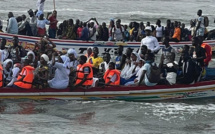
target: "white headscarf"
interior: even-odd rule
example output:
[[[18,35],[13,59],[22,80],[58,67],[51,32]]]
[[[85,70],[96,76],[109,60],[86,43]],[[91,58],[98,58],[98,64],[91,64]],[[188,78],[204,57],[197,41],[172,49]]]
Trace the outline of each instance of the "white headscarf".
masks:
[[[27,54],[27,56],[31,54],[33,55],[33,63],[35,60],[35,55],[33,51],[29,51]]]
[[[5,68],[8,63],[11,62],[12,63],[11,70],[13,66],[13,61],[10,59],[8,59],[4,61],[3,64],[3,68]]]
[[[76,51],[74,50],[76,49],[70,49],[67,51],[67,55],[71,54],[75,54],[74,55],[76,59],[77,57],[78,56]]]
[[[49,57],[45,54],[42,54],[41,56],[47,63],[49,61]]]
[[[136,62],[139,62],[140,58],[141,59],[140,55],[136,52],[132,52],[132,54],[134,54],[137,58]]]

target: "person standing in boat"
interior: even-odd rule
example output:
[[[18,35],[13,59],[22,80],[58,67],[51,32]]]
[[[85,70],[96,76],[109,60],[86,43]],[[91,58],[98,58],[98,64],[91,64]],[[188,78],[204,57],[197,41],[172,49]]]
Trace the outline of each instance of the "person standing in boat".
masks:
[[[5,48],[5,46],[7,42],[5,38],[3,38],[1,39],[0,50],[0,62],[3,63],[3,61],[7,59],[9,55],[8,49]]]
[[[197,20],[197,24],[195,34],[196,38],[198,36],[203,36],[204,38],[205,31],[204,18],[202,15],[202,10],[198,10],[197,15],[199,16]]]
[[[49,38],[55,38],[56,37],[57,27],[58,20],[57,19],[57,12],[55,9],[52,14],[48,19],[50,21],[49,32]]]
[[[117,41],[123,41],[124,39],[124,28],[125,27],[121,26],[120,21],[116,21],[116,28],[114,30],[114,40]]]
[[[26,51],[22,48],[23,47],[19,45],[19,40],[17,36],[14,36],[12,42],[13,40],[13,45],[10,49],[9,47],[9,58],[12,59],[13,63],[20,63],[21,61],[21,57],[24,57],[25,55],[24,51]]]
[[[90,35],[89,36],[89,40],[94,41],[96,41],[96,27],[94,26],[94,22],[92,21],[90,21],[89,33]]]
[[[29,17],[25,20],[28,21],[31,28],[31,31],[33,36],[37,36],[37,18],[34,13],[32,9],[31,9],[28,11]]]
[[[167,37],[171,38],[174,32],[173,26],[172,28],[171,25],[171,20],[168,19],[166,23],[165,32],[165,37]]]
[[[157,39],[155,37],[151,36],[152,29],[151,26],[147,26],[145,29],[146,35],[146,37],[141,40],[141,46],[140,46],[138,54],[142,53],[141,52],[141,47],[144,45],[146,45],[149,50],[153,53],[157,53],[160,49],[160,46]]]
[[[38,36],[40,37],[44,37],[46,34],[46,27],[45,26],[50,24],[50,22],[46,19],[44,18],[44,14],[41,14],[38,19],[37,22],[37,26]]]
[[[66,35],[66,39],[75,40],[76,38],[75,25],[74,27],[73,19],[69,19],[69,21],[68,30]]]
[[[165,27],[161,26],[161,21],[159,18],[156,23],[156,25],[157,25],[155,29],[156,29],[156,37],[159,42],[162,40],[164,32],[164,28]]]
[[[179,26],[177,21],[175,21],[174,26],[175,26],[174,33],[171,39],[170,40],[175,42],[179,42],[181,39],[181,30]]]
[[[108,34],[108,28],[106,27],[106,23],[104,21],[102,24],[102,34],[103,32],[102,37],[102,41],[108,41],[109,36],[108,38],[109,35]]]
[[[88,41],[89,39],[89,29],[87,27],[87,23],[84,23],[83,25],[83,29],[81,34],[81,38],[80,36],[79,40]]]
[[[113,41],[114,39],[114,32],[115,30],[114,19],[111,19],[110,22],[109,27],[109,31],[108,29],[109,33],[109,36],[108,41]]]
[[[126,55],[123,54],[123,49],[125,48],[121,45],[119,45],[116,58],[115,57],[116,69],[121,70],[124,68],[126,59]]]
[[[8,19],[7,33],[14,34],[18,34],[18,25],[17,21],[12,12],[9,12],[8,15],[9,21]]]

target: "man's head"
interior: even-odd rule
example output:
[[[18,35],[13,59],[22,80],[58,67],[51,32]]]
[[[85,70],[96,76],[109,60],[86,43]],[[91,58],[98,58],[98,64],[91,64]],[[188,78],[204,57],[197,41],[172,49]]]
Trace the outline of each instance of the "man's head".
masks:
[[[93,53],[96,57],[99,53],[98,47],[94,47],[93,49]]]
[[[146,45],[142,45],[141,48],[141,54],[146,54],[148,51],[148,49]]]
[[[178,21],[175,21],[174,24],[175,28],[179,27],[178,26]]]
[[[109,70],[111,70],[115,69],[115,63],[114,62],[110,62],[109,65]]]
[[[166,48],[170,46],[169,43],[169,37],[165,37],[163,41],[163,46],[164,44]]]
[[[32,17],[34,16],[34,13],[32,9],[29,9],[28,12],[29,16]]]
[[[87,59],[87,57],[83,55],[82,54],[79,58],[79,63],[82,64],[86,63]]]
[[[52,14],[52,16],[57,17],[57,11],[55,9]]]
[[[13,36],[13,40],[12,40],[14,47],[18,46],[19,40],[17,36]]]
[[[148,26],[145,28],[146,36],[150,36],[152,31],[152,30],[151,26]]]
[[[156,22],[156,25],[161,25],[161,20],[159,18]]]
[[[192,40],[192,45],[194,46],[198,46],[200,43],[200,41],[198,37],[194,37]]]
[[[124,47],[121,45],[119,45],[118,48],[118,54],[120,54],[120,56],[123,52]]]
[[[146,53],[145,56],[145,60],[153,62],[154,60],[154,56],[155,58],[154,54],[149,52],[150,53]]]
[[[2,38],[1,42],[0,46],[1,44],[0,48],[1,50],[5,49],[6,42],[7,42],[5,38]]]
[[[197,11],[197,15],[200,16],[202,16],[202,10],[201,9]]]
[[[109,62],[111,58],[109,53],[105,53],[103,57],[103,60],[107,62]]]
[[[14,17],[13,13],[11,12],[8,13],[8,18]]]

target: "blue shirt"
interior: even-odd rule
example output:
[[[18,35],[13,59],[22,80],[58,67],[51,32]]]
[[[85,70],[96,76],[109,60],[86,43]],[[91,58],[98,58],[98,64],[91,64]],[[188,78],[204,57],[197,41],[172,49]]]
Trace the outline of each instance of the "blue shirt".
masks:
[[[80,39],[81,40],[88,40],[89,38],[89,32],[88,28],[84,27],[82,31],[82,33]]]
[[[16,19],[14,18],[16,17],[13,17],[9,18],[9,20],[7,29],[7,33],[16,34],[18,34],[18,24]]]

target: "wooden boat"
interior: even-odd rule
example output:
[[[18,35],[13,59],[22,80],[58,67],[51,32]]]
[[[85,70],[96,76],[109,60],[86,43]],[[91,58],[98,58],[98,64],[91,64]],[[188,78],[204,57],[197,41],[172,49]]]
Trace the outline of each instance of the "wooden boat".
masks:
[[[137,51],[139,48],[141,43],[139,42],[110,42],[98,41],[92,42],[94,41],[88,41],[70,40],[52,39],[53,42],[57,45],[57,49],[59,50],[73,48],[77,51],[79,55],[84,54],[85,54],[88,47],[95,47],[95,46],[99,48],[100,54],[105,52],[109,52],[110,54],[114,54],[117,52],[117,48],[119,45],[123,45],[126,48],[130,47],[131,48],[135,51]],[[21,45],[26,49],[33,49],[34,47],[35,42],[37,42],[41,39],[39,37],[35,37],[19,35],[15,35],[19,37],[20,45]],[[181,42],[177,43],[173,42],[170,42],[170,45],[174,47],[177,53],[184,45],[192,45],[192,42],[190,41],[186,42]],[[14,35],[13,34],[1,33],[0,34],[0,38],[4,38],[7,39],[7,45],[12,45],[12,39]],[[215,51],[215,40],[204,41],[212,46],[212,50]],[[163,47],[162,43],[160,43],[161,47]]]
[[[0,91],[0,99],[43,99],[47,100],[51,99],[74,100],[115,100],[138,101],[151,101],[170,100],[185,99],[206,98],[210,98],[215,97],[215,81],[204,81],[206,82],[201,82],[191,85],[175,85],[169,86],[163,85],[159,85],[152,87],[141,86],[135,87],[131,87],[117,86],[102,88],[80,89],[76,89],[72,91],[68,89],[61,90],[53,89],[31,89],[27,90],[25,89],[5,88],[1,88]]]

